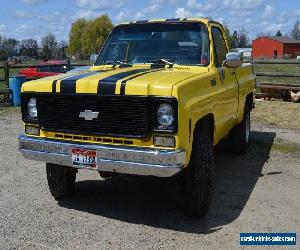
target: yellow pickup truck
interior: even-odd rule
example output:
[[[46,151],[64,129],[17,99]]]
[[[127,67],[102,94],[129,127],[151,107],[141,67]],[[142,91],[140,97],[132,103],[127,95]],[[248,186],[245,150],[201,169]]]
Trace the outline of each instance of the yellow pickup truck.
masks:
[[[221,24],[209,19],[200,18],[196,19],[161,19],[124,23],[116,26],[110,34],[93,66],[87,71],[77,71],[33,81],[23,84],[22,89],[22,118],[25,124],[25,134],[19,137],[19,148],[25,158],[46,162],[47,179],[51,193],[57,201],[73,194],[75,185],[76,174],[79,169],[97,170],[103,178],[111,178],[118,174],[141,175],[150,175],[160,177],[176,177],[182,187],[187,215],[203,217],[207,214],[213,195],[214,160],[213,147],[227,136],[231,149],[237,153],[245,153],[249,144],[250,130],[250,112],[253,106],[255,78],[251,64],[243,64],[240,53],[229,51],[224,30]]]

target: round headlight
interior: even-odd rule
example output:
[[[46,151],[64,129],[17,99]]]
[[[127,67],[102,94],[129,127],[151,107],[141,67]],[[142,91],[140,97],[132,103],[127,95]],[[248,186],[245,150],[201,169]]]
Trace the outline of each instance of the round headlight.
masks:
[[[172,125],[174,121],[174,111],[171,105],[167,104],[162,104],[158,107],[157,112],[157,120],[159,125],[165,128],[166,128]]]
[[[30,117],[33,118],[37,118],[37,113],[36,98],[31,98],[28,102],[27,107],[27,111]]]

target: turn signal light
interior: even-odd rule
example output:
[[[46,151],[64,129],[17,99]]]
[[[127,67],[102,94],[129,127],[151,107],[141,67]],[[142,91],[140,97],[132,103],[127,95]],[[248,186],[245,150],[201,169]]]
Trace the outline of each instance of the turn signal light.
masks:
[[[170,147],[175,147],[176,141],[174,137],[168,136],[154,136],[153,138],[153,142],[155,146]]]
[[[35,126],[27,125],[25,127],[25,133],[29,135],[33,135],[38,136],[40,135],[40,131],[39,127]]]

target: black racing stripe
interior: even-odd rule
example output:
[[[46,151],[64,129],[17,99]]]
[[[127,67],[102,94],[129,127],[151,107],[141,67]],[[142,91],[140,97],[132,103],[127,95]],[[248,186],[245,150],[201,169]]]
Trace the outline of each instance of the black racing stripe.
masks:
[[[103,79],[98,82],[98,88],[97,93],[99,94],[114,95],[115,93],[116,85],[117,81],[118,81],[131,75],[147,71],[148,69],[134,69],[136,70],[132,70],[124,72],[123,72],[107,77]]]
[[[169,22],[173,22],[180,21],[180,18],[175,18],[173,19],[167,19],[164,21]]]
[[[52,93],[56,93],[56,85],[58,80],[54,80],[52,84]]]
[[[134,76],[122,81],[121,83],[120,94],[121,95],[125,95],[125,89],[127,81],[129,81],[135,78],[148,74],[154,72],[159,71],[162,69],[157,70],[153,70],[149,69],[149,70],[140,74]]]
[[[76,81],[86,77],[91,76],[95,74],[106,71],[104,70],[101,71],[94,71],[81,74],[73,76],[69,78],[65,79],[61,81],[61,87],[60,92],[63,93],[76,93]]]
[[[69,76],[63,76],[65,77],[61,77],[57,79],[52,82],[52,93],[56,93],[56,87],[57,81],[67,78],[71,77]]]
[[[71,76],[65,76],[61,78],[59,78],[53,81],[52,86],[52,93],[56,93],[56,86],[58,81],[66,78],[69,78]]]

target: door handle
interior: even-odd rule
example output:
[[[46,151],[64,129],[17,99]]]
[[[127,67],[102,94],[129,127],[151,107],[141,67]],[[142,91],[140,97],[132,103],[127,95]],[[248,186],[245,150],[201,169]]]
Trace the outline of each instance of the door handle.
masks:
[[[216,79],[214,78],[212,79],[211,80],[211,86],[215,86],[216,84]]]

